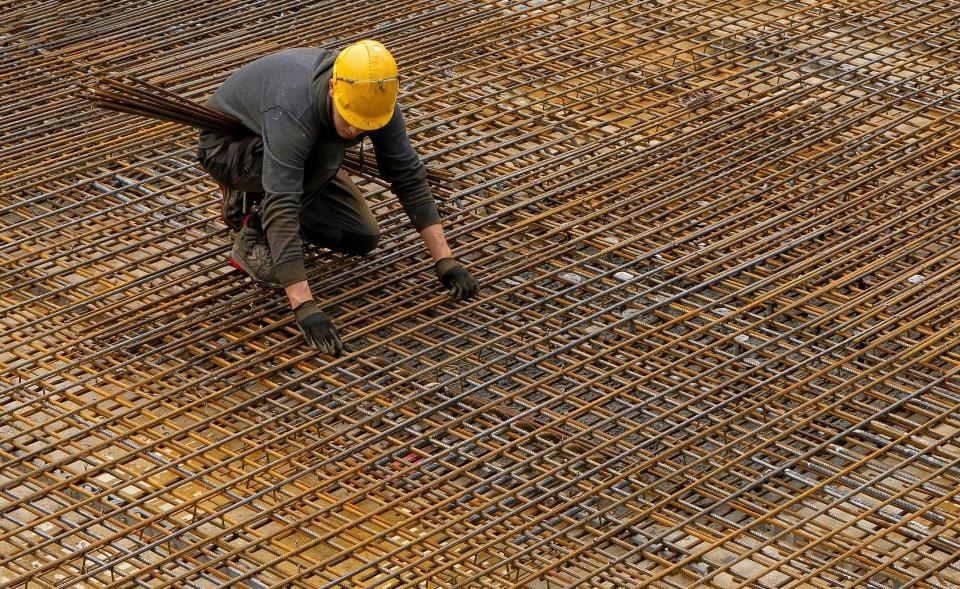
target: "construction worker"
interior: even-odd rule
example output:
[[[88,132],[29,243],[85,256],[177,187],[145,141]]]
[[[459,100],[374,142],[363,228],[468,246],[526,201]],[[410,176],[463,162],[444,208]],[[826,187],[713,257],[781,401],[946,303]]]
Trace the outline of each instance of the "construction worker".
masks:
[[[243,138],[201,131],[198,150],[199,162],[221,186],[223,222],[238,231],[229,262],[261,285],[284,289],[304,337],[312,348],[338,357],[344,348],[333,322],[315,303],[305,272],[301,239],[342,253],[364,255],[377,247],[379,228],[361,193],[341,166],[346,149],[370,137],[381,175],[387,180],[433,258],[438,278],[456,300],[469,300],[477,294],[479,285],[453,256],[444,236],[437,208],[426,179],[426,169],[412,147],[397,103],[398,73],[394,58],[381,43],[364,39],[338,52],[312,48],[289,49],[255,60],[232,73],[207,102],[208,106],[237,117],[252,134]]]

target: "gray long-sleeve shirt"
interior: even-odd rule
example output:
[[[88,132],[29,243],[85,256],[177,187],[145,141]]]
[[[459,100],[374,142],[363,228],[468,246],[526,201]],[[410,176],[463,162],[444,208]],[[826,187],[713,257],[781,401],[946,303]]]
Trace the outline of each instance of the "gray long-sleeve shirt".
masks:
[[[327,88],[337,52],[314,48],[298,48],[281,51],[256,60],[242,67],[230,75],[207,102],[208,106],[237,117],[246,127],[264,138],[262,180],[265,195],[261,206],[264,227],[280,283],[286,286],[306,279],[299,233],[299,213],[303,194],[308,182],[312,189],[321,187],[334,177],[342,162],[346,148],[359,143],[365,134],[371,138],[381,175],[388,181],[417,231],[441,221],[426,178],[426,170],[408,138],[399,105],[386,126],[366,133],[352,140],[344,140],[337,134],[333,124]]]

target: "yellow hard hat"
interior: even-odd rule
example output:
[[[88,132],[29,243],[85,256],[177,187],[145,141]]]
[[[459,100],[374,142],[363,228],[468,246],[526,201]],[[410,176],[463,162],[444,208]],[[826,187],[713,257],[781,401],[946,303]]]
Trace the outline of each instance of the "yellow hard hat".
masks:
[[[373,130],[385,126],[393,114],[399,87],[397,66],[390,52],[379,42],[366,39],[352,44],[341,51],[335,61],[333,68],[333,99],[338,112],[347,123],[361,130]]]

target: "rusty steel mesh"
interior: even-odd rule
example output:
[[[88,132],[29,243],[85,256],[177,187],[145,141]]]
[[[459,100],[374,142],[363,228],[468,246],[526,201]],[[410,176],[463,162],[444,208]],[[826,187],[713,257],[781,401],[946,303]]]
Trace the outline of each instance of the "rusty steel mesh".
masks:
[[[960,587],[960,348],[960,115],[960,6],[949,0],[617,0],[245,2],[168,0],[2,3],[0,85],[0,587],[642,587]],[[423,245],[381,180],[356,177],[382,228],[379,249],[361,259],[308,249],[310,281],[351,351],[337,361],[306,349],[282,294],[260,290],[225,264],[232,237],[218,220],[219,191],[195,162],[195,131],[174,124],[95,110],[76,90],[102,74],[134,75],[201,101],[233,70],[258,56],[292,46],[340,47],[366,36],[384,41],[401,65],[401,103],[412,140],[427,165],[452,177],[452,190],[436,193],[449,240],[483,285],[479,301],[454,305],[438,285]]]

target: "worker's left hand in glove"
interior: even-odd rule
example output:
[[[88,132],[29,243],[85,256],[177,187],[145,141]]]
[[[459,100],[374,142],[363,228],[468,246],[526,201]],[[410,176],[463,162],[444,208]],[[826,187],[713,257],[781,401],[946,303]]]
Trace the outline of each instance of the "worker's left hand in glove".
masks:
[[[308,300],[298,306],[294,311],[297,323],[308,344],[312,348],[326,354],[340,357],[344,349],[338,333],[332,322],[326,314],[318,308],[313,300]]]
[[[438,260],[435,265],[436,271],[441,283],[448,288],[450,293],[454,300],[458,301],[463,300],[469,300],[477,295],[479,290],[479,284],[458,261],[451,257]]]

